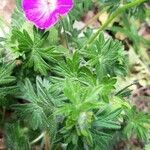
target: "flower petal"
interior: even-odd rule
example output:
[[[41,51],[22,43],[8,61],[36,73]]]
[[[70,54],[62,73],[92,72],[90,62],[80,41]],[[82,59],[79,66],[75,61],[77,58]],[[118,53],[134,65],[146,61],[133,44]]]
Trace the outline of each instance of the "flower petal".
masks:
[[[23,0],[22,6],[25,13],[25,15],[29,21],[33,22],[36,26],[42,29],[44,29],[50,27],[54,25],[58,22],[59,18],[59,15],[64,15],[66,14],[72,9],[73,5],[73,1],[71,0],[37,0]]]
[[[74,0],[58,0],[57,3],[58,6],[56,10],[57,10],[57,12],[61,15],[65,15],[72,9],[74,4],[73,1]]]
[[[39,7],[44,5],[44,1],[42,0],[23,0],[22,6],[25,11],[29,9],[38,8],[39,8]]]
[[[52,12],[54,13],[50,13],[44,12],[38,9],[34,9],[32,10],[33,9],[26,11],[26,17],[38,27],[42,29],[44,29],[52,26],[58,22],[58,15],[57,17],[56,13]]]

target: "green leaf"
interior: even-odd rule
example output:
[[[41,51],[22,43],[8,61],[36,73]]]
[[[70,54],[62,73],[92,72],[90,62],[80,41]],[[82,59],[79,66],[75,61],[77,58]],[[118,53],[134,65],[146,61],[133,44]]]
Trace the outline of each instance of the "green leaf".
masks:
[[[12,32],[12,38],[11,36],[12,42],[13,42],[17,41],[18,43],[18,49],[20,52],[24,52],[22,51],[27,52],[28,52],[32,49],[33,45],[33,40],[29,37],[31,36],[27,33],[28,32],[24,30],[22,33],[21,31],[17,29],[13,29]]]
[[[64,86],[64,94],[67,98],[68,99],[67,101],[65,100],[56,111],[55,113],[56,115],[65,117],[64,119],[66,124],[62,130],[64,134],[64,131],[67,135],[66,136],[68,137],[70,132],[75,128],[78,135],[84,136],[86,140],[89,145],[92,145],[93,142],[90,130],[91,126],[94,116],[94,111],[99,109],[99,108],[104,104],[98,101],[99,97],[99,94],[101,90],[101,87],[83,86],[82,85],[80,82],[69,79],[67,79]]]
[[[19,88],[15,85],[14,84],[16,80],[16,77],[12,76],[12,73],[15,66],[15,63],[13,62],[8,63],[0,64],[0,106],[9,106],[7,105],[9,100],[7,97],[11,96],[11,98],[17,93],[18,89]]]
[[[6,38],[0,37],[0,42],[2,42],[6,40]]]
[[[117,120],[118,117],[121,113],[122,109],[118,108],[120,109],[117,109],[111,112],[103,114],[98,116],[97,120],[95,121],[93,125],[95,127],[93,128],[102,129],[104,128],[109,129],[120,129],[120,127],[121,127],[119,122]]]
[[[99,80],[101,80],[106,76],[109,74],[110,76],[114,76],[118,75],[118,73],[124,74],[125,72],[125,61],[123,53],[124,53],[123,50],[124,49],[122,44],[118,41],[117,40],[107,39],[105,41],[104,35],[101,33],[97,41],[87,49],[83,49],[81,52],[82,55],[88,60],[87,63],[90,67],[93,67],[97,70],[95,70],[97,77],[98,75]]]
[[[43,128],[48,128],[48,124],[50,115],[53,113],[56,104],[57,106],[59,102],[60,103],[59,98],[61,98],[60,95],[60,93],[53,92],[53,90],[51,86],[47,80],[45,79],[42,80],[40,77],[37,77],[36,80],[36,88],[34,87],[29,79],[26,79],[24,85],[19,85],[23,88],[21,88],[21,92],[19,97],[27,101],[28,101],[28,103],[15,105],[14,107],[17,111],[18,116],[19,116],[23,119],[28,122],[29,126],[30,126],[34,129]]]
[[[18,91],[18,87],[15,85],[13,86],[6,86],[0,87],[0,107],[3,107],[1,106],[9,108],[12,103],[13,105],[14,101],[13,99]]]
[[[12,43],[17,42],[16,46],[17,45],[19,45],[15,48],[20,52],[21,57],[22,55],[25,63],[25,65],[24,66],[28,68],[34,68],[34,71],[42,74],[43,75],[47,75],[48,71],[52,70],[50,64],[57,62],[56,59],[63,55],[62,52],[59,51],[59,47],[55,46],[53,46],[47,47],[43,46],[45,41],[47,38],[49,34],[49,31],[38,30],[33,28],[34,38],[31,37],[32,34],[28,35],[30,34],[25,30],[22,32],[16,29],[13,29],[12,32]]]
[[[8,84],[14,82],[16,78],[13,76],[11,76],[13,70],[15,66],[15,63],[13,62],[11,63],[5,64],[1,66],[0,67],[0,86],[6,84]]]
[[[7,149],[16,150],[21,150],[19,149],[26,150],[30,149],[29,140],[25,131],[27,130],[25,128],[21,128],[19,124],[20,123],[16,123],[10,124],[11,123],[7,124],[6,125],[5,132],[6,130],[5,137],[6,138],[5,142]]]
[[[148,114],[143,113],[145,112],[137,112],[136,108],[134,107],[132,107],[132,109],[126,111],[126,115],[128,115],[124,118],[126,119],[126,123],[127,123],[124,129],[124,134],[129,138],[133,136],[134,135],[138,136],[136,137],[138,138],[145,141],[147,139],[149,127],[150,121],[150,115]]]
[[[25,19],[24,15],[22,11],[21,2],[21,0],[16,0],[16,6],[17,6],[12,14],[11,23],[11,27],[14,28],[21,29],[24,23],[25,23]]]
[[[92,148],[96,150],[108,150],[110,147],[109,143],[113,137],[110,133],[105,133],[101,131],[93,130],[92,131],[92,135],[94,143]]]

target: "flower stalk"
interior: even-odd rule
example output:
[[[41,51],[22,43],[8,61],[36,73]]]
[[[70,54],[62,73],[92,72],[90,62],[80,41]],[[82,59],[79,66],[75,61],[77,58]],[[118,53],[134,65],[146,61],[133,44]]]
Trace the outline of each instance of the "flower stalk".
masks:
[[[133,2],[123,5],[121,5],[115,12],[114,10],[114,14],[113,12],[108,19],[98,30],[87,42],[87,43],[84,48],[87,47],[88,47],[93,43],[100,33],[102,31],[107,28],[107,27],[114,19],[115,18],[123,12],[128,9],[135,6],[139,5],[146,0],[134,0]]]

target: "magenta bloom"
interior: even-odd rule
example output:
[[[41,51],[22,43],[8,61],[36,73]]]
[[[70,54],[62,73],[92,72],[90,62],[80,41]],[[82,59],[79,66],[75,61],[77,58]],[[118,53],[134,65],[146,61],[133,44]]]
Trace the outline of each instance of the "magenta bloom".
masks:
[[[51,27],[55,25],[58,21],[60,16],[63,16],[67,14],[73,7],[73,0],[23,0],[22,6],[26,16],[28,20],[29,20],[35,24],[38,28],[43,29]]]

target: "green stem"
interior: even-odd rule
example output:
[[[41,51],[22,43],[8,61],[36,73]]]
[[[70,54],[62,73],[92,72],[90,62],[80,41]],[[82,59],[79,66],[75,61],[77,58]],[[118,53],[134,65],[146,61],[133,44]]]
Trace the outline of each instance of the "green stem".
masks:
[[[135,85],[139,82],[136,82],[132,83],[126,86],[115,94],[115,96],[117,96],[127,89],[133,85]]]
[[[38,140],[40,140],[44,137],[46,133],[44,132],[40,135],[34,140],[30,143],[32,145],[38,142],[40,141]]]
[[[134,0],[133,2],[120,6],[115,12],[114,10],[114,14],[113,12],[108,19],[98,30],[89,40],[88,42],[87,40],[87,43],[84,48],[90,46],[91,44],[92,43],[93,43],[100,33],[102,31],[112,22],[114,18],[115,18],[123,12],[128,9],[135,6],[140,4],[146,0]]]

